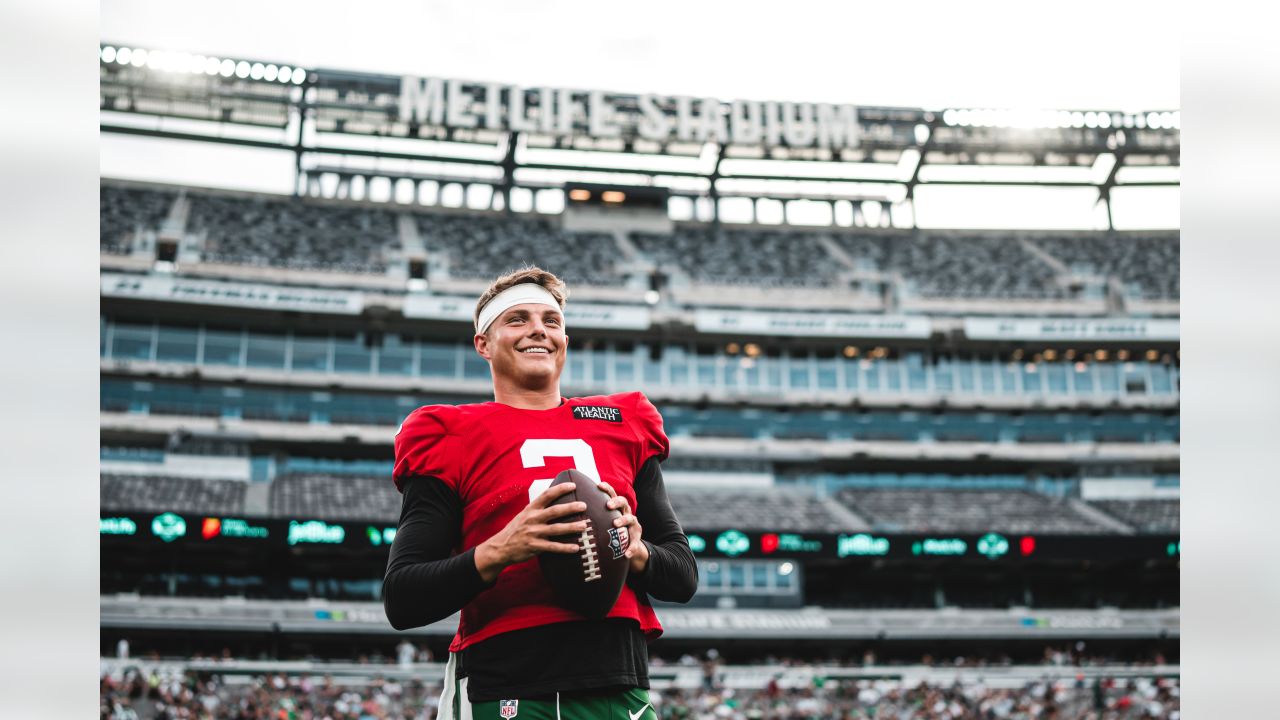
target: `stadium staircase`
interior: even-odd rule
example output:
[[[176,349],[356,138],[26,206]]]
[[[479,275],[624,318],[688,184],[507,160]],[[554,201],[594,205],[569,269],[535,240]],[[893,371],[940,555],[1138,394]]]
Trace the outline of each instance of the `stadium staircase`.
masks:
[[[1135,534],[1134,528],[1099,509],[1081,500],[1075,499],[1068,499],[1069,505],[1077,514],[1085,517],[1095,523],[1120,534],[1131,535]]]

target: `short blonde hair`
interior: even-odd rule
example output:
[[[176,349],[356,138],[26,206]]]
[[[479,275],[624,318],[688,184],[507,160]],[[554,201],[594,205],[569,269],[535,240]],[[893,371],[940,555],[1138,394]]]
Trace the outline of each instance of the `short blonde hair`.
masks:
[[[569,292],[565,283],[552,273],[535,266],[527,266],[501,276],[494,280],[478,300],[474,313],[473,322],[478,323],[480,313],[484,306],[498,294],[518,284],[529,283],[539,285],[550,293],[563,311]]]

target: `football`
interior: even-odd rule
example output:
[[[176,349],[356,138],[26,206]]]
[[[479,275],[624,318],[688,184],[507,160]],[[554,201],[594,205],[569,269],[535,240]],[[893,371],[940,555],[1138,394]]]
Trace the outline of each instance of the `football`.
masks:
[[[620,594],[628,573],[629,561],[624,555],[630,541],[626,528],[614,527],[613,523],[622,513],[607,507],[610,496],[598,487],[592,478],[574,468],[559,473],[551,484],[574,483],[575,490],[560,497],[552,505],[583,501],[587,506],[586,512],[566,516],[557,522],[574,522],[585,519],[589,525],[582,533],[554,537],[554,541],[578,544],[578,553],[543,553],[538,556],[543,574],[562,606],[593,619],[603,618],[613,606]]]

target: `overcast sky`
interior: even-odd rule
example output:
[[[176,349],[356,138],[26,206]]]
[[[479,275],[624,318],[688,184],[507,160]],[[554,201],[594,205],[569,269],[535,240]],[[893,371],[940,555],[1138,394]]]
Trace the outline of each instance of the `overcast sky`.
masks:
[[[1175,13],[1165,3],[1069,2],[1050,8],[1027,2],[742,2],[649,0],[605,11],[605,3],[562,0],[511,2],[458,1],[353,3],[226,0],[215,3],[177,3],[152,0],[102,0],[101,40],[125,45],[233,56],[311,67],[463,78],[533,86],[556,86],[706,97],[910,106],[1141,110],[1179,110],[1179,32]],[[206,146],[187,147],[135,138],[102,137],[101,174],[287,192],[292,175],[291,156],[264,158],[248,151]],[[922,225],[985,226],[1088,226],[1094,192],[1076,191],[923,188],[917,209]],[[1128,190],[1116,198],[1117,225],[1177,227],[1177,190]]]

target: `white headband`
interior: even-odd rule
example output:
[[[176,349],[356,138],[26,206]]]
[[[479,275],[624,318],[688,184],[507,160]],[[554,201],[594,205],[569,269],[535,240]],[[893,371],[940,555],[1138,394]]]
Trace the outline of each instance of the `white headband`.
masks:
[[[476,334],[483,334],[497,317],[506,310],[517,305],[530,303],[550,306],[556,310],[561,312],[561,307],[552,294],[541,286],[533,283],[519,283],[499,293],[483,306],[476,321]]]

